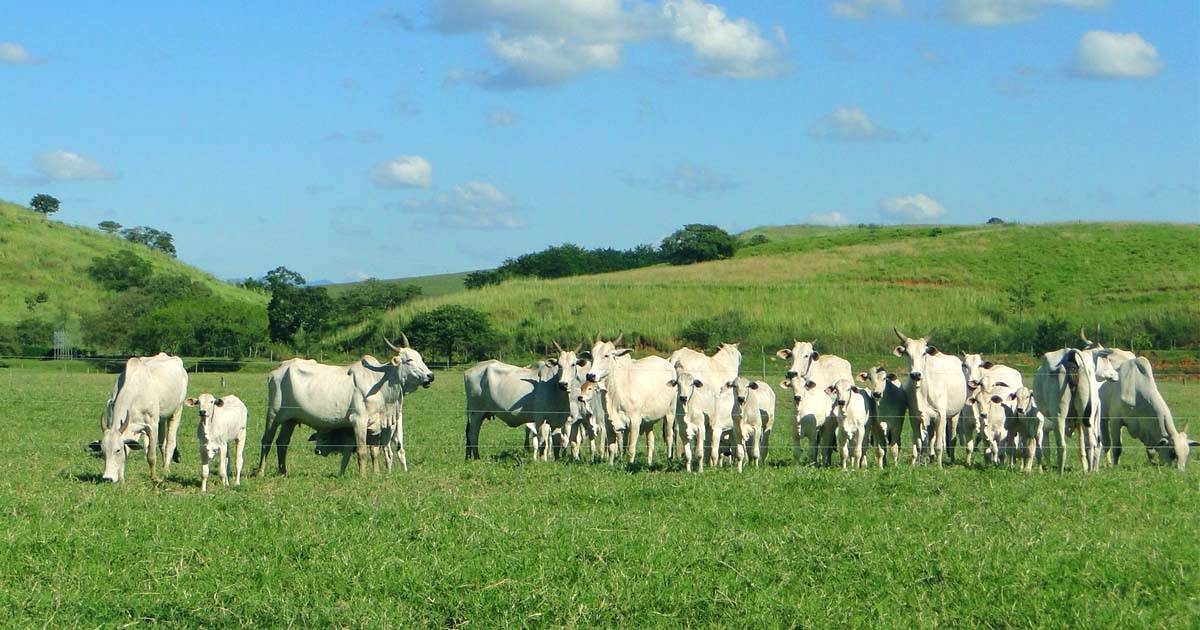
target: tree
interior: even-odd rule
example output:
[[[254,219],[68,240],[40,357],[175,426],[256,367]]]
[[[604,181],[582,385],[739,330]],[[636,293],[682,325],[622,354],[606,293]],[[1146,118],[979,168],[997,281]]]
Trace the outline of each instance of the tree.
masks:
[[[122,226],[120,223],[110,220],[106,220],[98,223],[98,228],[102,231],[109,234],[115,234],[121,230]]]
[[[418,285],[383,282],[372,278],[352,286],[337,298],[337,307],[340,321],[356,322],[385,310],[389,310],[415,298],[421,294],[421,289]]]
[[[498,269],[494,270],[481,270],[468,273],[464,280],[464,287],[467,289],[475,289],[498,284],[508,277],[508,274]]]
[[[123,250],[107,256],[94,258],[87,270],[89,275],[98,283],[105,288],[113,291],[122,292],[145,284],[150,278],[152,271],[151,264],[128,250]]]
[[[307,284],[302,275],[283,266],[279,266],[265,274],[262,281],[273,294],[279,287],[301,287]]]
[[[168,232],[145,226],[139,226],[121,230],[121,235],[131,242],[137,243],[162,252],[175,258],[177,252],[173,242],[173,236]]]
[[[324,287],[302,287],[281,285],[273,291],[267,310],[269,335],[272,341],[291,343],[296,333],[302,327],[310,334],[320,331],[325,327],[326,320],[333,311],[333,303]]]
[[[49,215],[57,212],[60,208],[60,204],[59,200],[52,196],[45,194],[37,194],[30,200],[30,208],[35,211],[45,215]]]
[[[680,265],[711,260],[725,259],[733,256],[737,247],[736,238],[720,228],[713,225],[701,224],[688,224],[663,240],[660,246],[660,253],[667,262],[674,265]]]
[[[463,359],[482,359],[492,355],[500,347],[500,339],[485,313],[459,305],[446,305],[416,315],[407,326],[405,330],[413,345],[430,356],[441,356],[451,363],[455,357]]]

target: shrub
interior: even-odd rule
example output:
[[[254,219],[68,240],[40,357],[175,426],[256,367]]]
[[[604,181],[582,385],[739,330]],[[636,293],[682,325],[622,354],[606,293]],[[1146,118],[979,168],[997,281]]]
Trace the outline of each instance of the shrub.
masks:
[[[501,338],[492,326],[487,314],[468,307],[457,305],[445,305],[416,315],[404,329],[413,346],[427,357],[444,357],[448,363],[458,359],[481,359],[493,356],[501,344]]]
[[[703,318],[692,320],[680,331],[680,339],[687,344],[692,344],[704,349],[715,349],[720,343],[737,342],[744,341],[750,332],[750,326],[739,312],[727,311],[712,318]]]
[[[663,240],[660,246],[660,253],[663,259],[673,265],[680,265],[713,260],[725,259],[733,256],[737,247],[736,238],[717,226],[702,224],[688,224]]]
[[[123,250],[107,256],[94,258],[87,270],[90,277],[103,287],[110,290],[120,292],[145,284],[150,279],[152,267],[149,262],[144,260],[131,251]]]

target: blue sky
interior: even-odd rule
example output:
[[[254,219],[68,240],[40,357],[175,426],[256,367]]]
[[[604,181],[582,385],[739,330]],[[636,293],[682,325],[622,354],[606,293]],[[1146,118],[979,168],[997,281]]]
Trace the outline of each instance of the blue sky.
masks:
[[[1080,220],[1200,221],[1200,4],[1185,1],[1077,0],[844,0],[777,3],[685,0],[439,0],[395,3],[23,3],[0,11],[0,198],[24,203],[41,191],[63,200],[59,220],[91,226],[104,219],[165,229],[175,234],[180,258],[223,277],[246,277],[283,264],[315,281],[418,275],[493,267],[505,258],[567,241],[593,247],[654,243],[684,223],[715,223],[730,230],[792,223],[979,223],[992,216],[1025,222]]]

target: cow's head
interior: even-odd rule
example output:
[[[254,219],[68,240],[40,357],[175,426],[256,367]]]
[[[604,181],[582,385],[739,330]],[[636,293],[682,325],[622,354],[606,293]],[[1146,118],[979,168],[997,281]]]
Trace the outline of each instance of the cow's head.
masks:
[[[964,354],[962,358],[963,371],[967,381],[967,385],[969,389],[974,389],[978,388],[984,375],[984,371],[995,366],[992,362],[983,360],[981,354]]]
[[[202,450],[206,452],[210,460],[219,452],[219,446],[209,441],[212,435],[212,420],[216,409],[224,406],[224,400],[207,393],[203,393],[197,398],[188,397],[183,403],[187,406],[197,408],[199,419],[197,429],[197,436]]]
[[[324,457],[332,454],[343,453],[356,447],[356,438],[352,428],[344,427],[324,432],[314,432],[307,440],[314,443],[314,454]]]
[[[1120,377],[1109,358],[1112,351],[1104,348],[1079,350],[1067,348],[1058,366],[1066,371],[1068,382],[1074,390],[1083,386],[1094,392],[1100,385],[1107,381],[1118,381]]]
[[[565,350],[555,341],[554,346],[558,353],[554,360],[559,364],[561,371],[557,383],[561,391],[569,391],[573,387],[577,387],[583,382],[590,367],[590,362],[578,354],[582,347],[582,343],[569,352]]]
[[[715,384],[706,382],[700,374],[680,369],[677,364],[676,378],[667,381],[666,386],[676,388],[679,404],[685,417],[689,418],[693,424],[702,421],[698,416],[711,408],[718,391],[725,383],[719,383]]]
[[[814,361],[818,359],[820,355],[814,351],[815,340],[808,342],[794,340],[794,346],[790,349],[784,348],[777,351],[776,356],[790,363],[786,375],[788,379],[795,379],[800,378],[800,383],[804,382]]]
[[[914,387],[920,387],[923,379],[927,374],[928,357],[939,354],[939,350],[935,346],[928,344],[928,338],[910,338],[894,328],[894,332],[901,341],[903,345],[896,346],[893,351],[896,356],[904,358],[909,369],[909,375]]]
[[[433,382],[435,377],[433,373],[425,364],[419,352],[410,347],[408,337],[401,331],[402,345],[398,347],[391,342],[385,336],[384,340],[387,345],[395,354],[391,359],[391,366],[395,368],[396,377],[405,392],[412,392],[419,386],[428,388]]]
[[[99,449],[104,458],[105,466],[102,478],[106,481],[116,483],[124,480],[125,467],[129,451],[134,450],[142,450],[143,446],[136,435],[125,435],[130,425],[130,413],[127,409],[125,412],[116,417],[114,424],[105,430],[99,443]]]
[[[1177,430],[1164,437],[1152,447],[1156,454],[1158,463],[1173,465],[1180,471],[1185,471],[1192,447],[1200,446],[1200,442],[1191,440],[1187,434],[1188,424],[1185,424],[1181,430]]]
[[[1015,405],[1018,395],[1002,383],[983,389],[978,389],[967,397],[967,411],[974,417],[976,434],[985,442],[988,461],[998,464],[1001,451],[1008,436],[1008,419],[1011,408]]]
[[[839,379],[833,384],[825,388],[825,392],[831,399],[834,412],[839,415],[844,415],[852,396],[858,393],[861,390],[848,379]]]
[[[618,347],[623,339],[623,334],[611,341],[604,341],[597,337],[590,352],[585,356],[580,356],[591,361],[591,366],[586,375],[586,380],[593,383],[603,381],[616,369],[618,362],[630,355],[632,350]]]
[[[889,385],[899,388],[901,385],[895,374],[888,373],[884,367],[877,366],[865,372],[860,372],[857,376],[858,380],[864,383],[872,398],[877,401],[881,400],[884,393]]]

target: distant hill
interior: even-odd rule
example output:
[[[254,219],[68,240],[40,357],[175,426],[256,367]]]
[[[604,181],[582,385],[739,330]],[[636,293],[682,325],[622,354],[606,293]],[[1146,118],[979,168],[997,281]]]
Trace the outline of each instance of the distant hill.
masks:
[[[422,297],[439,297],[465,291],[463,281],[470,272],[458,272],[454,273],[387,279],[381,279],[380,281],[389,284],[411,284],[420,287],[422,291]],[[331,296],[335,297],[349,288],[360,283],[328,283],[324,285],[329,292]]]
[[[625,331],[627,339],[662,350],[684,343],[686,327],[715,329],[717,335],[769,350],[794,338],[817,338],[827,352],[878,352],[894,343],[893,325],[911,335],[932,335],[943,347],[1029,351],[1062,346],[1083,323],[1099,338],[1126,346],[1200,347],[1200,225],[1185,224],[1113,223],[1065,223],[1061,224],[973,226],[789,226],[756,228],[741,235],[744,240],[760,244],[742,248],[734,259],[677,267],[662,265],[615,273],[548,280],[523,278],[480,289],[417,299],[375,320],[334,333],[329,343],[361,336],[367,326],[385,331],[401,329],[415,314],[444,304],[460,304],[487,312],[515,351],[532,351],[554,339],[567,342]],[[707,320],[731,313],[732,326]]]
[[[268,296],[234,286],[176,259],[95,229],[67,225],[10,202],[0,201],[0,322],[12,322],[31,316],[54,321],[76,321],[81,313],[94,310],[110,294],[88,277],[87,268],[95,257],[108,255],[121,250],[130,250],[151,263],[154,272],[181,275],[208,286],[219,298],[266,305]],[[49,300],[30,309],[26,306],[25,297],[45,291]]]

